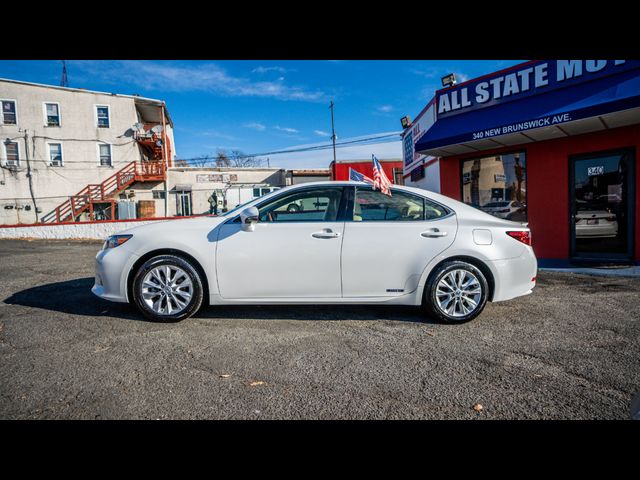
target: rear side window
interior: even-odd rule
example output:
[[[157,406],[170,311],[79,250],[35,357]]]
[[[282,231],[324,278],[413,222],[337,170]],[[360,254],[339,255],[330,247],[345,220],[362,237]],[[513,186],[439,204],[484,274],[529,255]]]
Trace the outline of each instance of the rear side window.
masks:
[[[446,215],[450,212],[443,207],[420,196],[400,191],[393,191],[391,197],[383,194],[379,191],[366,188],[357,188],[354,205],[353,220],[366,222],[377,221],[420,221],[437,219]]]

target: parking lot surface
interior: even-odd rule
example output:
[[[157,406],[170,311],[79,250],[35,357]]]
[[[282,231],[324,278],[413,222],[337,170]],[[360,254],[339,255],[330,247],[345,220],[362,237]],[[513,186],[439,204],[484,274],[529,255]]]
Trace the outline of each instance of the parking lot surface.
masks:
[[[640,294],[640,279],[542,272],[533,295],[502,303],[488,304],[483,314],[470,324],[452,325],[433,323],[414,308],[382,306],[232,306],[204,308],[196,317],[172,325],[147,322],[131,306],[106,302],[92,295],[94,257],[100,246],[99,242],[1,240],[0,251],[0,419],[629,419],[632,401],[640,389],[640,314],[637,305]]]

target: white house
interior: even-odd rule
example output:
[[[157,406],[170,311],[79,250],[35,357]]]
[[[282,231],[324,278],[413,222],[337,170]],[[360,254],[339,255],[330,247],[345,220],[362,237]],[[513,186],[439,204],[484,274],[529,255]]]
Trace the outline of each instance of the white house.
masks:
[[[0,79],[0,224],[5,224],[66,221],[96,216],[127,183],[134,187],[142,183],[164,190],[161,182],[166,178],[164,164],[170,167],[175,155],[172,120],[163,101],[132,95],[123,95]],[[163,212],[164,202],[160,195],[156,211]],[[114,175],[128,165],[128,169],[122,175]]]

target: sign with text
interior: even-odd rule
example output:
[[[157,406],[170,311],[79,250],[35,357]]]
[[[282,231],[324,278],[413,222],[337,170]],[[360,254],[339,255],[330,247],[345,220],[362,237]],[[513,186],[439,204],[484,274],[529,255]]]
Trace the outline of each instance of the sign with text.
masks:
[[[436,94],[437,118],[442,118],[483,108],[568,86],[639,67],[640,61],[634,60],[539,60],[525,63],[512,69],[508,69],[448,88],[439,90]]]
[[[196,183],[206,183],[213,182],[220,183],[237,182],[238,177],[237,174],[197,174],[196,177]]]
[[[410,127],[403,132],[402,143],[403,141],[403,174],[406,175],[414,170],[414,166],[419,164],[422,165],[422,162],[430,157],[420,154],[415,151],[415,145],[419,140],[433,125],[435,121],[434,104],[427,107],[415,120]]]

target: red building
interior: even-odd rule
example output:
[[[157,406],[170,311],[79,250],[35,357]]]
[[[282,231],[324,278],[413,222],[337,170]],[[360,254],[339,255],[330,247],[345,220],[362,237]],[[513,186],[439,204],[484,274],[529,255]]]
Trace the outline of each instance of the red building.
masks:
[[[532,232],[534,250],[542,265],[564,265],[587,262],[638,262],[640,256],[640,62],[630,60],[541,60],[529,62],[437,91],[435,99],[435,123],[415,144],[415,152],[440,157],[440,192],[503,218],[529,222]]]
[[[342,180],[349,180],[349,167],[366,176],[373,178],[373,172],[372,159],[368,160],[355,160],[331,162],[329,168],[330,170],[331,180],[341,181]],[[403,185],[403,163],[401,159],[383,160],[379,159],[381,165],[387,177],[395,184]]]

